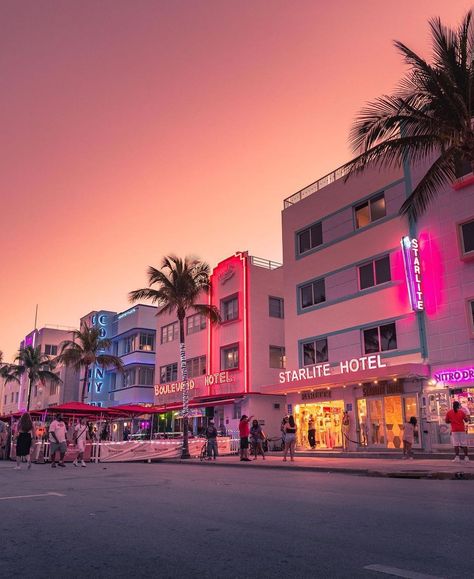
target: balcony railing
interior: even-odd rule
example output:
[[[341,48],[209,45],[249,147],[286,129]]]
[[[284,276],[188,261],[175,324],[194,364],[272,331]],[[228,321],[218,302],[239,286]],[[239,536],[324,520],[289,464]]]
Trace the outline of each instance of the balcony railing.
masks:
[[[250,257],[251,263],[251,264],[256,266],[272,270],[278,268],[282,266],[282,264],[278,262],[265,259],[257,257],[252,256]]]
[[[344,165],[326,175],[304,188],[300,190],[284,200],[284,209],[285,209],[295,204],[311,195],[348,174],[349,170],[348,165]]]

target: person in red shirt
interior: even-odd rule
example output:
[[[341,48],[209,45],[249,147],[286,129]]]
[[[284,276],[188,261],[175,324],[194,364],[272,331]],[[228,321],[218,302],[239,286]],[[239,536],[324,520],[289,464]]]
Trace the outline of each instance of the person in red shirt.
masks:
[[[240,461],[251,461],[248,457],[249,440],[250,428],[249,424],[252,417],[253,416],[247,417],[247,415],[243,415],[240,420],[239,425],[240,447]]]
[[[453,408],[447,412],[445,420],[446,423],[451,425],[451,434],[452,442],[455,452],[454,462],[460,461],[459,451],[461,446],[463,449],[465,461],[469,461],[467,441],[466,424],[469,420],[469,418],[466,413],[462,410],[459,402],[455,401],[453,404]]]

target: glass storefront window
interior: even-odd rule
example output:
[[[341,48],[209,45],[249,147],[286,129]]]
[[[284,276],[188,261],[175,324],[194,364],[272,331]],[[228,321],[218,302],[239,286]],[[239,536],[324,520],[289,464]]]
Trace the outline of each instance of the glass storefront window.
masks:
[[[384,421],[382,403],[382,399],[372,399],[368,401],[369,419],[368,428],[369,426],[369,445],[385,445],[384,427],[383,425]]]
[[[359,444],[362,446],[368,446],[368,434],[367,411],[367,403],[366,399],[358,399],[357,402],[357,410],[359,430]]]
[[[316,449],[323,449],[342,448],[342,416],[344,409],[344,402],[342,401],[331,401],[309,404],[300,404],[295,407],[295,419],[298,428],[297,433],[297,446],[305,448],[310,448],[310,442],[308,439],[308,425],[311,417],[314,422]]]
[[[402,400],[400,396],[388,396],[384,398],[384,411],[387,448],[402,448],[402,438],[404,419],[403,421],[402,406]]]

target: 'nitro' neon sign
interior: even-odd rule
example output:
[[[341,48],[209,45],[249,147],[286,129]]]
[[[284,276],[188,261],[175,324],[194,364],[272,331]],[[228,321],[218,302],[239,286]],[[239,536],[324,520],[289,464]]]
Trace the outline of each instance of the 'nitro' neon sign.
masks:
[[[401,241],[407,284],[411,306],[414,311],[424,311],[424,298],[422,286],[422,276],[419,255],[419,244],[418,239],[407,236],[404,236]]]

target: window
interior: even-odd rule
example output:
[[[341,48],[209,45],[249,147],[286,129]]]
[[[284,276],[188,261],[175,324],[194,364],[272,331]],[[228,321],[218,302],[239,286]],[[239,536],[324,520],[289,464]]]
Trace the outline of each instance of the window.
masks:
[[[172,382],[177,380],[177,375],[178,369],[177,371],[178,366],[177,363],[171,364],[164,366],[160,367],[160,383],[167,383]]]
[[[57,356],[57,345],[52,345],[46,344],[45,347],[45,355]]]
[[[141,385],[153,385],[154,381],[154,368],[144,367],[139,367],[138,370],[138,384]]]
[[[356,228],[358,229],[366,226],[370,223],[380,219],[386,216],[386,208],[384,194],[382,193],[355,207],[355,214]]]
[[[146,351],[154,351],[154,334],[152,333],[140,333],[139,342],[139,350]]]
[[[474,219],[461,224],[459,227],[460,232],[461,250],[463,256],[474,256]]]
[[[474,298],[469,300],[468,300],[467,304],[468,316],[470,332],[471,332],[471,337],[474,337]]]
[[[171,342],[178,338],[179,330],[178,326],[178,322],[174,322],[172,323],[161,327],[161,344]]]
[[[221,370],[231,370],[239,368],[239,349],[238,345],[226,346],[228,347],[221,348]]]
[[[322,244],[323,243],[322,228],[322,224],[323,223],[319,222],[301,231],[297,234],[298,240],[298,253],[301,254]]]
[[[7,403],[7,395],[4,395],[4,405],[8,404]]]
[[[55,396],[58,392],[58,390],[59,384],[51,382],[50,385],[50,396]]]
[[[187,364],[188,376],[190,378],[201,376],[206,374],[206,356],[200,356],[187,360]]]
[[[12,391],[11,396],[11,403],[15,402],[14,401],[14,394]]]
[[[320,339],[303,343],[303,365],[305,366],[317,364],[324,363],[328,361],[328,345],[327,338],[322,338],[324,339]]]
[[[123,381],[122,385],[124,388],[127,387],[131,386],[135,384],[135,376],[136,368],[130,368],[132,369],[128,369],[123,372]]]
[[[188,335],[191,334],[196,333],[206,328],[206,319],[204,315],[198,313],[187,317],[186,322],[186,331]]]
[[[225,299],[221,301],[221,317],[223,322],[237,319],[239,315],[238,306],[238,296],[233,296],[233,297]]]
[[[122,350],[123,348],[122,354],[127,354],[134,351],[136,348],[136,335],[131,335],[133,336],[128,336],[123,339],[122,344]]]
[[[19,392],[16,392],[15,395],[15,403],[18,403],[19,399]]]
[[[283,369],[286,367],[286,363],[285,348],[277,346],[269,346],[269,362],[270,368],[276,368]]]
[[[302,308],[306,308],[317,304],[326,301],[325,288],[325,282],[324,278],[320,279],[300,287],[300,303]]]
[[[269,296],[269,316],[277,318],[284,318],[284,302],[283,298],[273,297]]]
[[[117,375],[116,373],[112,373],[110,376],[110,388],[111,390],[115,390],[116,389]]]
[[[397,349],[397,340],[395,323],[391,323],[367,329],[363,331],[364,343],[364,353],[369,354]]]
[[[112,345],[112,354],[116,356],[118,355],[118,341],[114,341]]]
[[[361,290],[381,284],[385,283],[391,280],[390,264],[390,260],[389,256],[385,256],[385,257],[372,261],[359,267],[359,286]]]

